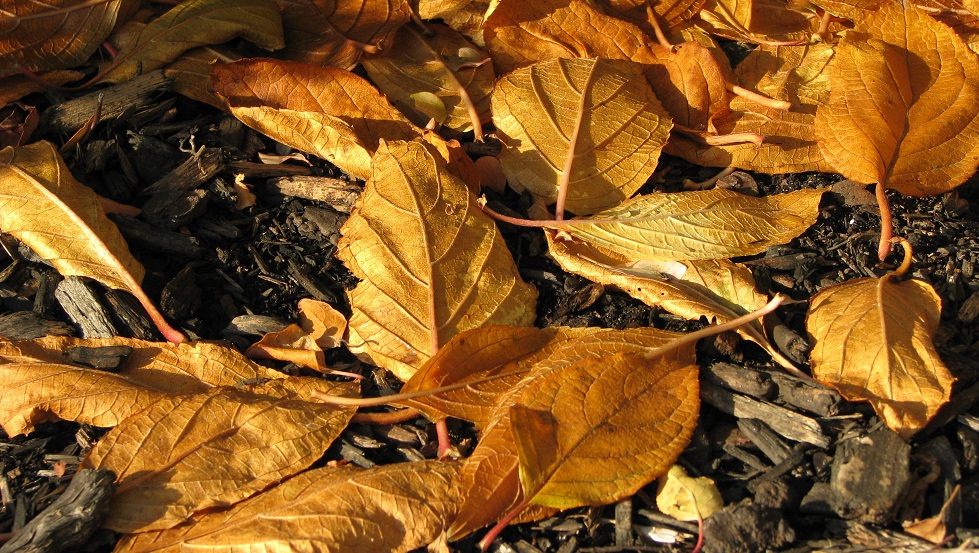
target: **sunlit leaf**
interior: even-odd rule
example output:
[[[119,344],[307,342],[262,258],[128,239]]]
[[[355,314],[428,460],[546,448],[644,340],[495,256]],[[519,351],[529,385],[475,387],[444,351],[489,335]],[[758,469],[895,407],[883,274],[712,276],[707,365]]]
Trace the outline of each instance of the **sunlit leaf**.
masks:
[[[275,50],[284,46],[281,21],[277,7],[273,0],[189,0],[176,6],[157,19],[150,22],[144,27],[135,43],[119,53],[103,76],[103,80],[110,82],[122,82],[143,73],[163,66],[179,57],[182,53],[199,46],[222,43],[237,37],[242,37],[268,50]]]
[[[441,25],[433,24],[427,26],[431,36],[423,35],[413,27],[405,26],[396,34],[394,47],[385,51],[384,55],[367,58],[362,62],[371,79],[390,100],[404,111],[415,124],[423,126],[435,115],[416,108],[419,94],[429,94],[440,100],[446,113],[438,122],[458,131],[470,131],[480,126],[480,120],[489,120],[490,96],[494,84],[495,74],[488,54],[479,50],[461,35],[449,28]]]
[[[790,9],[784,0],[706,0],[699,14],[701,25],[712,34],[734,40],[750,42],[807,40],[812,29],[811,19],[815,19],[802,12]]]
[[[715,483],[712,479],[705,477],[694,478],[689,476],[681,465],[673,465],[666,474],[660,477],[656,498],[656,504],[658,509],[665,514],[681,521],[695,521],[706,518],[724,506],[723,499]]]
[[[647,50],[651,55],[641,61],[646,64],[645,75],[664,107],[676,124],[688,129],[706,130],[714,119],[727,111],[729,102],[726,83],[735,80],[726,58],[719,61],[711,49],[696,42],[683,42],[669,49],[657,44],[650,44]]]
[[[907,440],[921,429],[950,398],[953,378],[939,357],[932,341],[939,325],[941,306],[940,297],[929,284],[918,280],[895,282],[890,275],[880,278],[864,278],[852,280],[823,290],[813,297],[807,321],[807,329],[813,343],[810,358],[815,378],[838,389],[849,400],[868,400],[888,426]]]
[[[0,77],[18,73],[18,66],[35,72],[53,69],[67,69],[84,63],[99,47],[101,43],[111,32],[117,23],[120,12],[128,12],[137,3],[133,0],[53,0],[45,2],[17,1],[4,2],[0,18]]]
[[[446,462],[424,461],[390,465],[367,470],[324,468],[305,472],[228,510],[195,516],[188,524],[164,532],[150,532],[124,537],[114,550],[118,553],[156,552],[173,553],[190,549],[202,552],[262,551],[297,551],[306,550],[327,552],[366,551],[407,552],[433,542],[452,518],[460,500],[462,491],[454,482],[459,465]]]
[[[520,481],[525,494],[532,503],[558,508],[606,504],[630,495],[668,470],[690,440],[699,414],[698,366],[673,358],[649,359],[639,353],[618,353],[600,360],[585,361],[536,379],[523,389],[518,403],[511,408],[513,434],[518,448]]]
[[[885,3],[861,22],[839,42],[830,71],[830,101],[816,112],[816,128],[820,147],[827,160],[845,177],[864,183],[879,183],[909,195],[924,196],[946,192],[973,175],[979,165],[979,59],[953,31],[909,3]]]
[[[564,222],[559,229],[593,246],[632,259],[665,260],[717,259],[760,253],[770,246],[785,243],[802,233],[815,222],[822,190],[807,189],[765,197],[752,197],[721,189],[703,191],[652,194],[639,197],[589,217]]]
[[[92,278],[111,288],[125,290],[135,295],[164,335],[171,341],[181,341],[184,337],[169,326],[140,286],[143,276],[143,267],[130,253],[127,244],[116,226],[106,216],[95,193],[74,179],[53,145],[47,142],[39,142],[28,146],[0,150],[0,230],[16,237],[53,265],[63,276],[80,276]]]
[[[675,0],[651,2],[644,0],[601,0],[597,2],[605,7],[607,13],[631,22],[644,29],[649,35],[653,37],[653,27],[648,28],[647,6],[651,6],[657,16],[659,23],[665,30],[676,26],[697,16],[707,0]]]
[[[283,143],[303,151],[321,156],[355,177],[366,179],[370,174],[371,158],[380,140],[411,140],[420,133],[367,81],[347,71],[335,68],[275,60],[249,59],[233,63],[215,65],[213,72],[215,93],[226,101],[233,114],[249,126]]]
[[[535,317],[536,290],[521,280],[509,252],[494,222],[482,213],[465,184],[447,172],[441,155],[427,143],[383,143],[373,158],[372,175],[350,219],[342,226],[338,256],[362,282],[348,293],[353,313],[349,321],[348,348],[406,380],[436,351],[458,333],[480,326],[498,324],[530,325]]]
[[[566,209],[585,214],[616,205],[640,188],[652,173],[672,125],[642,74],[639,65],[626,61],[598,59],[573,59],[546,62],[512,72],[499,80],[492,96],[494,123],[506,147],[499,157],[510,184],[525,187],[551,203],[566,189]]]
[[[249,358],[257,358],[274,359],[294,363],[301,366],[321,371],[325,369],[325,359],[323,350],[318,346],[313,338],[299,326],[295,324],[290,324],[281,330],[267,333],[257,342],[251,345],[245,353]]]
[[[193,49],[185,53],[165,68],[164,73],[168,78],[173,80],[172,90],[189,98],[209,104],[220,109],[224,109],[224,104],[211,90],[212,84],[211,67],[215,62],[228,63],[235,61],[240,58],[233,49],[222,46],[208,46]]]
[[[440,19],[457,31],[468,36],[478,45],[483,46],[482,36],[483,32],[482,27],[485,16],[491,4],[491,0],[417,0],[417,8],[419,17],[426,20]]]
[[[410,20],[410,8],[407,0],[275,0],[282,10],[282,21],[285,32],[286,47],[276,55],[280,58],[351,70],[364,54],[386,50],[392,47],[394,33]]]

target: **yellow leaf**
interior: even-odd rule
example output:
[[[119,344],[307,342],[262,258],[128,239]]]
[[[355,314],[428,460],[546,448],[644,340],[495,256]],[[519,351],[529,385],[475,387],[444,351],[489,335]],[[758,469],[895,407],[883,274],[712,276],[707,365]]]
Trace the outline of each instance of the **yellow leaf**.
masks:
[[[289,362],[315,370],[325,371],[325,360],[324,353],[309,334],[296,324],[290,324],[280,331],[270,332],[266,334],[257,342],[251,345],[245,352],[247,357],[256,358],[274,359]]]
[[[453,517],[463,492],[455,482],[458,464],[445,462],[424,461],[389,465],[368,470],[324,468],[302,473],[265,492],[227,510],[197,515],[189,523],[167,531],[143,533],[124,537],[114,550],[118,553],[139,553],[143,552],[176,553],[192,549],[199,552],[268,551],[313,551],[341,553],[350,551],[407,552],[434,542]]]
[[[343,225],[337,255],[362,282],[348,294],[353,312],[349,322],[349,349],[407,381],[424,362],[456,334],[479,326],[500,324],[531,325],[535,317],[536,290],[521,280],[511,256],[494,222],[484,215],[463,182],[447,172],[442,156],[427,142],[382,143],[373,160],[372,175],[349,220]]]
[[[417,7],[419,17],[425,20],[441,19],[453,29],[468,36],[479,46],[483,46],[482,33],[482,27],[485,16],[492,0],[418,0]]]
[[[846,177],[866,184],[879,183],[907,195],[924,196],[942,193],[952,189],[974,174],[979,164],[979,59],[953,31],[908,2],[886,2],[864,19],[839,42],[830,71],[831,86],[829,103],[816,111],[816,129],[820,147],[827,160]]]
[[[127,244],[116,226],[106,216],[95,193],[75,180],[52,144],[43,141],[27,146],[0,150],[0,230],[16,237],[53,265],[63,276],[80,276],[92,278],[109,287],[127,291],[135,295],[167,340],[179,343],[184,337],[169,326],[140,286],[144,269],[130,253]]]
[[[813,297],[806,327],[813,343],[810,355],[814,378],[837,389],[849,400],[868,400],[888,427],[907,439],[920,430],[949,399],[953,378],[938,356],[932,341],[939,324],[941,305],[940,297],[929,284],[916,280],[895,283],[889,275],[880,278],[861,278],[825,289]]]
[[[299,317],[299,324],[306,333],[310,335],[317,345],[325,349],[338,347],[346,330],[347,321],[345,316],[327,303],[307,298],[298,301]]]
[[[67,69],[82,64],[94,53],[116,25],[121,12],[129,12],[136,2],[132,0],[104,0],[95,2],[71,0],[55,0],[43,2],[4,2],[3,11],[0,15],[0,77],[16,74],[19,66],[35,72],[52,69]]]
[[[187,50],[208,44],[219,44],[240,36],[270,51],[284,47],[281,18],[274,0],[191,0],[182,3],[146,25],[134,43],[120,52],[103,74],[102,80],[116,83],[128,80],[142,73],[161,67],[174,60]]]
[[[438,122],[450,128],[463,132],[481,128],[480,120],[489,119],[490,105],[490,93],[493,89],[495,74],[489,56],[452,29],[439,24],[429,24],[428,29],[433,35],[427,36],[406,25],[398,32],[393,47],[388,49],[381,56],[365,58],[363,65],[378,88],[416,124],[424,126],[433,115],[413,110],[411,98],[418,93],[428,93],[439,99],[445,107],[446,118]],[[483,131],[479,130],[476,139],[481,139]]]
[[[97,443],[83,463],[84,467],[111,470],[117,475],[117,485],[105,526],[119,532],[130,533],[171,528],[203,508],[233,504],[311,465],[348,424],[355,408],[332,406],[305,400],[311,390],[331,385],[319,379],[295,377],[271,381],[248,390],[225,387],[203,394],[162,398],[113,429]],[[332,384],[333,394],[356,393],[357,384]]]
[[[667,260],[716,259],[760,253],[770,246],[785,243],[804,232],[816,219],[822,190],[809,189],[765,197],[752,197],[721,189],[675,193],[657,193],[638,197],[587,218],[580,218],[551,225],[590,245],[632,259]]]
[[[645,66],[645,76],[665,108],[678,126],[688,129],[707,130],[713,119],[727,112],[729,101],[727,82],[735,80],[725,56],[722,63],[718,61],[711,49],[696,42],[688,41],[675,45],[672,49],[656,44],[650,44],[647,50],[650,54],[641,58]]]
[[[565,207],[573,212],[585,214],[616,205],[640,188],[653,172],[660,152],[668,137],[671,126],[669,119],[641,72],[641,66],[628,61],[600,59],[572,59],[545,62],[512,72],[499,80],[492,98],[494,123],[506,147],[499,157],[510,184],[525,187],[549,202],[557,200],[559,213]]]
[[[656,498],[657,508],[665,514],[681,521],[694,521],[706,518],[723,507],[724,503],[720,493],[712,479],[705,477],[691,478],[680,465],[673,465],[666,474],[660,477]]]
[[[713,324],[723,323],[762,307],[768,302],[768,298],[756,291],[753,277],[749,269],[725,259],[675,262],[638,261],[608,252],[604,252],[572,239],[557,239],[553,230],[545,230],[549,254],[563,269],[607,286],[613,286],[653,307],[659,307],[671,313],[693,320],[705,317]],[[756,343],[770,353],[776,361],[795,369],[766,338],[762,322],[755,320],[736,329],[743,337]]]
[[[327,159],[352,176],[364,179],[369,178],[371,160],[380,140],[411,140],[420,133],[367,81],[345,70],[286,61],[250,59],[233,63],[215,65],[213,70],[214,92],[226,101],[232,113],[249,126],[282,143]]]
[[[799,11],[788,9],[787,4],[784,0],[707,0],[699,14],[700,19],[699,23],[711,34],[734,40],[750,42],[808,40],[811,29],[810,17]]]
[[[698,367],[675,358],[649,360],[640,353],[618,353],[599,360],[587,360],[536,379],[523,389],[518,403],[511,408],[512,429],[518,449],[520,481],[525,495],[535,504],[558,508],[606,504],[630,495],[668,470],[688,443],[696,425],[699,409]]]
[[[345,69],[353,69],[364,54],[389,49],[392,45],[394,33],[410,20],[411,12],[409,2],[400,0],[275,0],[281,8],[286,48],[276,54],[279,58]]]
[[[697,16],[707,0],[673,0],[650,3],[645,0],[600,0],[599,4],[606,8],[607,13],[628,21],[644,29],[649,36],[653,36],[653,29],[649,26],[647,14],[647,6],[651,6],[657,16],[659,23],[665,30],[677,26]]]

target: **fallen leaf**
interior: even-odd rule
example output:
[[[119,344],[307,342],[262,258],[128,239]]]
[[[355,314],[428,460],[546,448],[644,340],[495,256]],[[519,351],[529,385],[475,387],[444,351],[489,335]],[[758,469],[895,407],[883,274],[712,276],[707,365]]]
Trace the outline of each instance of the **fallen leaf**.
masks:
[[[584,215],[619,204],[642,186],[653,172],[660,152],[669,135],[671,122],[642,74],[640,65],[627,61],[600,59],[571,59],[544,62],[512,72],[499,80],[492,96],[493,120],[500,138],[506,147],[499,157],[510,184],[527,188],[550,203],[557,201],[558,214],[565,208]]]
[[[693,478],[688,475],[681,465],[673,465],[666,474],[660,477],[656,497],[656,504],[658,509],[665,514],[681,521],[695,521],[705,519],[724,507],[724,501],[714,481],[706,477]]]
[[[0,396],[0,422],[8,436],[15,436],[31,432],[37,424],[50,421],[67,420],[104,427],[114,426],[146,405],[162,398],[167,394],[130,377],[93,369],[85,369],[64,364],[44,363],[15,363],[0,364],[0,380],[3,384],[3,392]]]
[[[590,245],[631,259],[668,260],[718,259],[760,253],[770,246],[785,243],[803,232],[814,223],[819,212],[818,206],[823,190],[808,189],[764,197],[753,197],[722,189],[676,193],[656,193],[638,197],[587,218],[580,218],[551,225]]]
[[[116,226],[106,216],[95,193],[75,180],[52,144],[44,141],[27,146],[0,150],[0,230],[16,237],[50,263],[64,276],[80,276],[92,278],[111,288],[126,290],[135,296],[168,341],[181,342],[185,337],[170,327],[140,286],[143,276],[143,267],[130,253],[127,244]]]
[[[646,64],[645,77],[676,124],[688,129],[707,130],[713,119],[728,111],[729,100],[727,83],[735,80],[726,57],[719,61],[711,49],[696,42],[689,41],[675,45],[670,49],[658,44],[650,44],[647,51],[651,54],[641,61]]]
[[[411,140],[422,132],[412,125],[367,81],[345,70],[286,61],[247,59],[235,63],[214,65],[214,92],[226,101],[232,113],[247,125],[272,138],[297,149],[323,157],[351,175],[364,180],[370,176],[371,158],[381,140]]]
[[[700,22],[711,34],[734,40],[757,43],[768,42],[807,40],[812,29],[811,18],[800,11],[789,9],[785,0],[707,0],[699,14]]]
[[[18,72],[18,66],[34,72],[56,69],[65,69],[81,65],[99,48],[100,44],[111,32],[117,23],[120,12],[124,14],[130,11],[132,6],[138,3],[133,0],[53,0],[44,2],[4,2],[2,16],[0,20],[0,76],[4,77]]]
[[[465,132],[477,129],[477,140],[482,138],[481,121],[490,119],[490,96],[496,76],[488,54],[480,50],[456,31],[438,24],[429,24],[426,29],[432,35],[424,35],[410,26],[401,27],[395,38],[394,47],[385,51],[383,55],[365,58],[362,63],[372,80],[383,93],[417,125],[424,126],[432,116],[413,109],[411,97],[419,93],[433,94],[445,106],[446,118],[438,122],[454,130]]]
[[[906,440],[920,430],[949,399],[953,378],[938,356],[932,341],[938,329],[941,307],[940,297],[929,284],[918,280],[896,282],[888,275],[881,278],[860,278],[824,289],[812,298],[806,325],[813,344],[810,357],[814,378],[837,389],[849,400],[868,400],[886,424]]]
[[[275,380],[247,389],[224,387],[202,394],[162,398],[114,428],[95,445],[83,463],[82,467],[112,470],[117,476],[117,486],[104,526],[118,532],[131,533],[170,528],[182,522],[192,514],[203,509],[234,504],[307,467],[317,460],[347,425],[355,408],[326,405],[306,400],[311,390],[332,387],[331,393],[345,395],[356,393],[358,384],[329,383],[313,378],[293,377]]]
[[[631,22],[653,36],[653,28],[648,24],[647,6],[651,6],[658,19],[660,25],[666,30],[677,26],[696,17],[707,0],[673,0],[650,3],[645,0],[599,0],[599,4],[606,8],[606,12],[619,18]]]
[[[491,4],[491,0],[418,0],[417,5],[418,14],[421,19],[428,20],[441,19],[446,24],[457,31],[468,36],[479,46],[483,46],[482,33],[483,23],[486,14]]]
[[[211,72],[214,62],[228,63],[238,60],[239,56],[230,48],[223,46],[207,46],[190,50],[168,65],[164,71],[165,76],[173,81],[172,90],[189,98],[206,103],[220,109],[224,109],[225,105],[211,90],[212,84]]]
[[[270,332],[266,334],[257,342],[251,345],[245,353],[248,358],[256,358],[273,359],[292,363],[322,372],[326,370],[325,356],[323,350],[307,332],[296,324],[290,324],[280,331]]]
[[[689,354],[650,360],[640,353],[617,353],[598,360],[587,360],[536,379],[523,389],[518,403],[511,407],[512,430],[518,448],[520,482],[525,495],[532,503],[561,509],[585,505],[603,505],[633,494],[640,488],[667,471],[690,441],[699,413],[698,368]]]
[[[411,19],[409,2],[401,0],[275,0],[282,11],[282,19],[285,35],[285,48],[276,54],[279,58],[344,69],[353,69],[364,54],[387,50],[392,46],[394,33]]]
[[[405,552],[433,543],[453,517],[463,491],[454,483],[458,467],[455,463],[432,461],[388,465],[367,470],[324,468],[304,472],[263,493],[226,510],[197,515],[188,524],[166,531],[124,536],[115,549],[117,553],[157,552],[174,553],[190,548],[203,552],[259,550],[278,551],[312,550],[326,552],[365,551]]]
[[[481,326],[499,324],[530,325],[535,317],[536,290],[520,279],[510,254],[494,222],[484,215],[464,183],[446,171],[444,159],[433,147],[423,142],[382,143],[372,161],[372,173],[350,219],[342,226],[337,255],[362,282],[348,294],[353,313],[349,321],[348,347],[351,351],[407,380],[428,358],[457,333]]]
[[[209,44],[219,44],[237,37],[242,37],[268,50],[275,50],[284,47],[281,18],[274,0],[189,0],[176,6],[144,27],[135,43],[119,53],[108,68],[100,74],[103,81],[116,83],[128,80],[140,74],[162,67],[192,48]]]
[[[827,160],[844,176],[865,184],[878,183],[907,195],[924,196],[942,193],[954,188],[974,174],[979,166],[979,59],[953,31],[909,3],[884,3],[845,35],[837,47],[830,71],[830,100],[816,111],[816,130],[820,147]]]
[[[658,307],[679,316],[695,320],[705,317],[712,324],[723,323],[763,307],[769,299],[756,291],[753,276],[748,268],[725,259],[671,262],[635,260],[600,250],[571,239],[557,239],[553,230],[545,230],[549,254],[563,269],[607,286],[613,286],[653,307]],[[738,327],[737,332],[765,349],[779,363],[796,369],[768,339],[760,320]]]
[[[14,102],[31,93],[44,91],[49,87],[57,87],[72,81],[80,79],[85,75],[81,72],[68,70],[52,70],[37,75],[39,80],[18,74],[0,78],[0,106]]]
[[[347,317],[325,302],[305,298],[298,301],[299,319],[299,325],[315,342],[318,346],[324,349],[339,347],[347,326]]]

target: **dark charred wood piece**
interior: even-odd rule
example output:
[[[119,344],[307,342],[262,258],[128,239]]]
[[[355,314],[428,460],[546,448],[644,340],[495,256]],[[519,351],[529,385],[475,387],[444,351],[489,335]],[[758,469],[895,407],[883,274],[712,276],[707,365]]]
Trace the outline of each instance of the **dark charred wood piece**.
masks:
[[[892,520],[911,481],[910,464],[910,447],[895,432],[883,427],[867,435],[846,439],[839,444],[833,464],[830,483],[833,490],[833,507],[836,513],[843,518],[867,523],[886,524]]]
[[[94,347],[82,346],[67,348],[65,354],[69,360],[73,363],[103,370],[112,371],[118,370],[126,359],[133,351],[132,347],[119,345],[120,346],[108,346]]]
[[[13,340],[26,340],[40,338],[47,335],[70,336],[74,331],[71,326],[59,321],[45,320],[33,311],[17,311],[0,315],[0,336]]]
[[[160,338],[154,325],[143,308],[131,294],[118,290],[108,289],[105,293],[106,299],[109,303],[116,321],[127,330],[123,334],[132,337],[147,340],[156,340]]]
[[[204,249],[199,240],[196,238],[160,228],[127,216],[115,214],[109,216],[117,225],[127,241],[137,244],[150,250],[170,256],[186,259],[196,259],[203,255]]]
[[[829,446],[830,440],[823,432],[817,421],[795,411],[769,403],[756,400],[743,395],[734,393],[723,388],[710,385],[704,385],[701,390],[701,399],[721,411],[739,418],[753,418],[763,421],[773,430],[782,436],[791,440],[809,443],[825,449]]]
[[[55,133],[70,133],[80,128],[88,122],[96,112],[97,107],[101,101],[100,121],[104,121],[117,118],[134,106],[145,107],[151,105],[157,93],[170,87],[172,81],[164,76],[163,71],[153,71],[126,82],[93,92],[87,95],[52,106],[43,115],[42,124]]]

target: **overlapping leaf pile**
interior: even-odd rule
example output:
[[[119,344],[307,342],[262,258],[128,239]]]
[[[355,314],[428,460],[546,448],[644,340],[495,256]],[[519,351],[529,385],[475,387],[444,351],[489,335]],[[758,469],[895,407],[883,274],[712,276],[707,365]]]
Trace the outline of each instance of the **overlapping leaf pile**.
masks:
[[[522,280],[500,233],[475,194],[494,166],[514,189],[528,191],[554,214],[511,223],[545,227],[549,253],[564,268],[679,315],[723,324],[766,305],[747,268],[728,259],[757,254],[802,234],[817,218],[821,189],[760,198],[722,190],[635,195],[651,178],[663,151],[698,164],[766,172],[832,171],[876,187],[883,212],[881,258],[891,247],[885,188],[916,196],[942,193],[962,183],[979,167],[979,62],[973,14],[960,6],[937,19],[908,0],[886,0],[870,10],[824,0],[803,14],[777,2],[711,0],[667,2],[556,0],[450,1],[189,0],[160,15],[146,15],[135,0],[10,2],[0,17],[0,90],[6,103],[46,85],[67,83],[106,39],[119,51],[90,82],[118,82],[161,67],[184,95],[218,106],[272,139],[323,158],[367,184],[342,232],[338,256],[362,282],[347,295],[353,312],[346,327],[326,314],[257,343],[249,354],[288,360],[325,371],[321,348],[345,343],[357,356],[407,381],[399,402],[438,422],[449,416],[474,422],[482,438],[466,460],[406,464],[367,470],[331,467],[307,471],[352,417],[351,385],[280,375],[215,344],[182,342],[139,289],[142,270],[92,192],[71,177],[53,145],[17,142],[0,152],[0,230],[14,235],[66,275],[81,275],[136,293],[171,344],[53,340],[0,343],[0,421],[10,435],[27,431],[40,421],[58,418],[115,427],[90,453],[85,465],[115,470],[119,486],[107,526],[126,534],[117,551],[242,550],[262,547],[407,551],[446,537],[452,541],[501,519],[531,520],[567,507],[608,503],[631,494],[668,470],[693,433],[699,409],[697,367],[690,344],[668,346],[680,337],[656,330],[534,329],[536,290]],[[940,307],[929,284],[898,280],[906,266],[893,275],[835,286],[814,297],[810,318],[813,374],[853,399],[869,399],[888,425],[909,438],[949,399],[952,379],[931,345]],[[119,375],[67,364],[60,352],[79,345],[125,345],[133,349]],[[497,163],[474,163],[448,135],[470,132],[480,141],[489,125],[504,147]],[[734,69],[714,38],[733,38],[761,45]],[[799,371],[770,344],[759,322],[738,329],[789,370]],[[236,37],[270,51],[267,58],[246,57],[222,44]],[[360,63],[371,80],[350,71]]]

